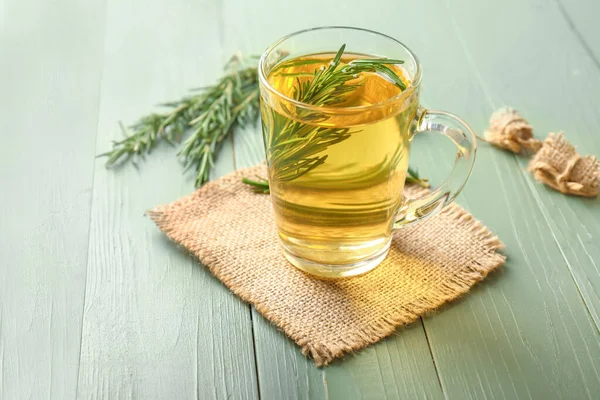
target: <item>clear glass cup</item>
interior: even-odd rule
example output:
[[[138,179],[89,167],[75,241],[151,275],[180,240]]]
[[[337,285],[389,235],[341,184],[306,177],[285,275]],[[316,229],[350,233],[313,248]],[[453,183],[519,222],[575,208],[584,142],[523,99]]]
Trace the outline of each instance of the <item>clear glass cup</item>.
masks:
[[[267,49],[260,59],[258,70],[260,84],[262,125],[275,218],[284,255],[293,265],[306,272],[324,278],[349,277],[367,272],[383,261],[389,250],[393,231],[433,215],[453,201],[463,188],[472,171],[476,150],[476,138],[470,127],[458,117],[447,112],[426,110],[419,105],[419,95],[422,78],[422,68],[416,56],[402,43],[388,36],[369,30],[346,27],[325,27],[301,31],[284,37]],[[342,44],[346,45],[344,54],[404,60],[401,73],[410,83],[402,92],[368,105],[336,106],[317,106],[299,101],[278,89],[273,83],[279,67],[286,61],[298,57],[322,54],[334,55]],[[458,147],[455,162],[448,178],[441,186],[417,199],[407,199],[403,194],[411,141],[415,135],[425,132],[439,133],[447,137]],[[378,86],[368,87],[366,82],[361,89],[376,96],[385,96]],[[313,138],[320,138],[328,143],[320,146]]]

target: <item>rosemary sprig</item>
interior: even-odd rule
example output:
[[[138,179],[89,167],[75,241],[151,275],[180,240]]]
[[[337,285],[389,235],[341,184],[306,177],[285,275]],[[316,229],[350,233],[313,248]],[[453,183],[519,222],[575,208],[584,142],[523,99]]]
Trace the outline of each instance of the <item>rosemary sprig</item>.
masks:
[[[254,124],[258,116],[259,103],[258,80],[256,63],[234,55],[225,68],[225,74],[216,85],[200,89],[198,93],[170,103],[163,104],[169,111],[160,114],[156,113],[143,117],[128,129],[122,128],[126,139],[114,141],[112,150],[99,156],[109,157],[106,162],[107,167],[123,162],[143,156],[151,152],[160,142],[165,141],[175,144],[185,138],[178,154],[186,168],[195,167],[196,173],[195,183],[198,187],[209,179],[209,173],[221,143],[234,129]]]
[[[268,121],[263,121],[263,128],[268,134],[268,152],[269,163],[276,180],[289,181],[296,179],[323,164],[328,156],[320,154],[330,146],[348,139],[352,134],[349,128],[336,128],[313,126],[284,116],[272,111],[264,114]],[[342,57],[345,50],[345,43],[340,48],[328,66],[316,69],[313,73],[311,79],[300,80],[305,74],[293,76],[296,84],[293,89],[293,96],[295,100],[311,105],[324,107],[337,105],[346,101],[346,95],[361,86],[362,82],[348,83],[355,80],[363,73],[374,72],[385,76],[402,90],[406,89],[404,82],[388,65],[403,64],[403,60],[387,59],[355,59],[341,66]],[[300,60],[281,64],[275,71],[285,68],[312,64],[315,60]],[[303,119],[319,119],[319,115],[304,113]],[[280,72],[278,73],[290,77],[288,73]]]
[[[253,125],[258,117],[258,78],[255,58],[245,59],[235,55],[225,67],[225,75],[213,86],[197,89],[196,93],[173,102],[162,104],[168,111],[164,113],[154,113],[143,117],[127,129],[121,125],[125,139],[118,141],[114,141],[112,150],[98,156],[107,157],[107,167],[131,161],[136,165],[136,159],[149,154],[160,142],[167,142],[174,145],[184,140],[179,154],[187,168],[196,166],[196,186],[200,186],[208,180],[210,169],[219,150],[219,145],[235,128]],[[331,131],[326,134],[322,130],[318,132],[325,140],[319,143],[322,149],[344,139],[349,134],[348,130]],[[314,96],[321,95],[321,100],[334,104],[335,99],[331,97],[342,95],[344,90],[351,90],[350,85],[346,85],[347,89],[327,90],[327,86],[311,90]],[[268,182],[260,177],[255,180],[245,179],[245,183],[255,186],[259,192],[268,192]],[[374,64],[385,63],[386,59],[367,59],[370,63],[372,69]],[[420,179],[416,176],[416,184],[427,185],[426,180]],[[309,156],[304,165],[317,165]],[[291,142],[280,141],[282,148],[294,142],[292,137]],[[353,60],[350,64],[362,64],[362,60]],[[379,72],[393,79],[384,69]],[[400,60],[386,60],[389,62],[400,63]],[[300,141],[305,139],[300,130]],[[288,167],[287,171],[291,173],[293,168]],[[312,59],[305,62],[316,63]],[[344,83],[338,80],[338,86]],[[295,156],[302,156],[301,152]],[[321,82],[333,82],[327,80]]]
[[[258,193],[263,193],[267,194],[270,192],[269,185],[268,181],[264,178],[258,177],[254,180],[247,178],[243,177],[245,178],[242,178],[242,182],[252,187],[253,187],[254,191]]]

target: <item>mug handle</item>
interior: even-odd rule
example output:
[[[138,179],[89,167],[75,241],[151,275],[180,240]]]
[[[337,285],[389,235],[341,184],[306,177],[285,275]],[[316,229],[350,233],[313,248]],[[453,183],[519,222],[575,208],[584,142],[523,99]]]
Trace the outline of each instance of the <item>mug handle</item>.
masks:
[[[471,128],[460,118],[450,113],[441,111],[432,111],[420,108],[415,117],[416,127],[409,138],[411,142],[415,135],[424,132],[430,132],[439,133],[451,139],[458,149],[454,165],[450,175],[441,186],[417,199],[404,199],[403,204],[398,211],[393,228],[397,229],[436,214],[445,206],[451,203],[462,190],[471,174],[474,163],[477,146],[476,137]]]

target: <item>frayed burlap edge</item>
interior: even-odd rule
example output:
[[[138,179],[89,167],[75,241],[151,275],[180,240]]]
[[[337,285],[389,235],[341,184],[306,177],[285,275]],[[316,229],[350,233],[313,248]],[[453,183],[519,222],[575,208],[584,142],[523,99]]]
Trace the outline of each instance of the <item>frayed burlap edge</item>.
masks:
[[[496,252],[506,247],[498,237],[492,234],[483,224],[462,208],[453,204],[441,212],[453,216],[458,223],[469,227],[469,231],[475,234],[480,239],[483,246],[489,253],[488,258],[482,262],[472,261],[467,267],[468,273],[456,277],[443,285],[443,296],[434,300],[424,298],[420,298],[399,308],[392,308],[389,314],[383,317],[383,322],[371,326],[358,332],[361,339],[341,337],[334,346],[322,346],[312,345],[304,340],[298,332],[289,332],[269,316],[269,310],[254,304],[258,311],[266,318],[274,323],[282,329],[286,335],[293,339],[301,348],[302,353],[312,357],[318,366],[326,366],[332,361],[347,354],[360,350],[393,334],[399,327],[408,325],[423,316],[434,313],[443,305],[464,295],[476,284],[482,281],[490,273],[504,264],[507,256]],[[247,303],[247,299],[240,295]]]
[[[294,329],[283,321],[278,319],[267,306],[251,297],[250,292],[243,287],[234,285],[231,276],[223,272],[225,265],[222,260],[209,254],[203,248],[191,248],[187,249],[192,255],[197,256],[210,272],[227,286],[230,290],[244,301],[251,304],[268,320],[278,327],[300,347],[303,354],[313,358],[317,366],[326,366],[335,359],[363,348],[393,334],[398,327],[410,324],[420,317],[434,312],[442,305],[463,295],[474,285],[484,279],[488,274],[504,264],[506,257],[496,251],[504,248],[503,243],[480,222],[459,206],[452,204],[440,212],[451,217],[478,237],[482,247],[487,253],[487,257],[479,261],[473,260],[464,271],[443,284],[441,295],[434,299],[421,297],[403,306],[391,308],[387,315],[382,316],[382,321],[362,329],[326,345],[312,343],[299,331]],[[164,212],[167,208],[193,201],[192,194],[167,205],[163,205],[147,211],[147,214],[171,240],[175,240],[166,223]],[[234,172],[216,181],[209,182],[199,190],[209,190],[215,186],[225,186],[244,177],[251,177],[255,175],[256,167]],[[407,190],[416,193],[422,189],[414,187]]]

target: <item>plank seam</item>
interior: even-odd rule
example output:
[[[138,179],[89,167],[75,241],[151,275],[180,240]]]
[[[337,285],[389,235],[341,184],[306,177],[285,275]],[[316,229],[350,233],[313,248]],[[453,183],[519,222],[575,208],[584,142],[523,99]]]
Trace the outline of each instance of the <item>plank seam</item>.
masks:
[[[252,305],[248,304],[248,311],[250,315],[250,321],[254,366],[256,381],[257,398],[261,400],[260,379],[258,361],[257,357],[256,340],[253,315],[252,309]],[[218,9],[221,22],[219,25],[219,41],[221,52],[221,58],[223,58],[223,50],[225,42],[225,14],[223,2],[217,0]],[[233,132],[228,136],[231,143],[233,164],[234,172],[238,170],[234,136]]]
[[[97,161],[95,156],[93,160],[91,186],[88,221],[88,240],[87,250],[85,258],[84,284],[84,288],[80,329],[79,359],[77,366],[77,380],[75,388],[75,396],[79,399],[79,385],[81,370],[83,339],[83,333],[87,295],[87,288],[88,284],[87,279],[90,259],[91,237],[91,232],[92,212],[95,188],[96,168]],[[103,0],[104,9],[102,52],[102,67],[100,73],[99,85],[97,103],[96,128],[96,135],[94,143],[94,152],[96,154],[98,143],[102,92],[105,68],[106,40],[108,4],[108,0]]]
[[[427,333],[424,322],[422,317],[419,317],[423,330],[426,341],[431,357],[433,365],[436,375],[440,389],[444,398],[444,399],[448,399],[447,395],[444,389],[439,371],[438,370],[437,366],[431,345],[430,340]]]
[[[555,5],[556,4],[560,14],[563,17],[569,28],[577,40],[582,46],[597,68],[600,70],[600,60],[596,56],[591,48],[588,44],[583,35],[577,28],[574,22],[571,18],[560,0],[555,0]]]
[[[251,329],[252,341],[252,345],[254,360],[255,372],[256,376],[257,388],[258,399],[261,400],[260,379],[259,372],[257,355],[256,346],[256,341],[254,325],[254,321],[252,309],[252,305],[248,304],[248,309],[250,313]]]

